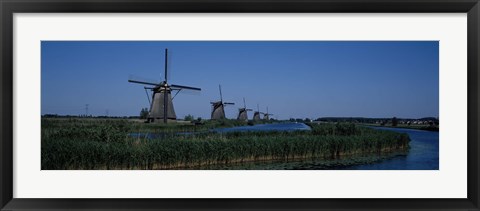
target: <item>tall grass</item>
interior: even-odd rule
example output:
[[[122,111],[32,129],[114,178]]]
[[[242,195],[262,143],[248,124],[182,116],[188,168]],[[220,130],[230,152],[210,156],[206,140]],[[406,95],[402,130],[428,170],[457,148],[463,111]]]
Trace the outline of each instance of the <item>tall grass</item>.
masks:
[[[189,135],[174,135],[186,129],[181,126],[170,126],[129,122],[125,120],[66,120],[62,123],[57,120],[43,119],[42,124],[42,169],[164,169],[190,167],[213,164],[223,164],[252,161],[267,160],[288,160],[314,158],[333,159],[345,155],[365,153],[379,153],[408,149],[409,137],[405,134],[371,129],[350,124],[311,124],[312,131],[276,132],[235,132],[222,134],[218,133],[204,133]],[[162,131],[168,134],[157,139],[135,138],[129,136],[129,132],[138,132],[139,130],[150,131]]]

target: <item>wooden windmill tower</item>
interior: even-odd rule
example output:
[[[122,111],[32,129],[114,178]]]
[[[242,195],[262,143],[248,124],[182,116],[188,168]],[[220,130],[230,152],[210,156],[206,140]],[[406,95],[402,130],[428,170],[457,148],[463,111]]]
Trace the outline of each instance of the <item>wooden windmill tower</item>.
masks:
[[[212,106],[211,119],[214,120],[225,119],[225,114],[224,107],[227,105],[234,105],[234,103],[224,102],[223,103],[223,98],[220,84],[219,86],[220,96],[220,101],[212,102],[211,101]]]
[[[260,112],[258,103],[257,106],[257,110],[258,111],[254,112],[253,120],[255,121],[259,121],[261,120],[260,115],[261,114],[265,114],[262,112]]]
[[[164,124],[169,120],[176,120],[176,116],[172,100],[182,89],[189,90],[201,91],[201,89],[199,88],[185,86],[172,84],[167,84],[167,67],[168,49],[165,49],[165,71],[164,80],[159,83],[155,83],[136,80],[128,80],[129,82],[134,83],[150,85],[154,87],[145,87],[145,89],[149,89],[153,91],[152,100],[150,103],[150,108],[148,116],[148,122],[159,122],[163,120]],[[177,91],[174,97],[171,96],[172,91]]]
[[[245,98],[243,98],[244,106],[243,108],[239,108],[239,113],[237,119],[238,120],[244,121],[248,121],[248,118],[247,111],[252,111],[252,109],[247,109],[246,107]]]
[[[270,120],[270,116],[274,115],[268,112],[268,107],[268,105],[267,108],[266,107],[267,111],[265,114],[264,112],[264,118],[262,119],[266,120]]]

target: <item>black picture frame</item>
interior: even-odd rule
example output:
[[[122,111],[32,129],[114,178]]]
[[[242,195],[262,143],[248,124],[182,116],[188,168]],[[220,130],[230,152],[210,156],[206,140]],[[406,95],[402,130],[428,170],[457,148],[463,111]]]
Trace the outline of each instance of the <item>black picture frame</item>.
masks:
[[[0,96],[2,101],[0,105],[0,132],[1,136],[0,153],[1,158],[0,169],[0,207],[4,210],[51,210],[56,209],[95,210],[117,210],[121,209],[144,210],[304,210],[308,209],[325,210],[427,210],[479,210],[479,129],[478,125],[479,115],[479,64],[480,58],[479,49],[479,19],[480,9],[479,0],[337,0],[215,0],[94,0],[86,1],[72,0],[0,0],[1,18],[1,46],[2,54],[0,58],[1,70]],[[144,13],[164,12],[169,13],[198,13],[207,12],[216,13],[220,12],[235,13],[258,12],[275,13],[283,12],[308,13],[418,13],[467,13],[468,39],[468,181],[468,197],[464,199],[23,199],[13,198],[13,119],[12,114],[14,109],[13,98],[13,13],[95,13],[139,12]]]

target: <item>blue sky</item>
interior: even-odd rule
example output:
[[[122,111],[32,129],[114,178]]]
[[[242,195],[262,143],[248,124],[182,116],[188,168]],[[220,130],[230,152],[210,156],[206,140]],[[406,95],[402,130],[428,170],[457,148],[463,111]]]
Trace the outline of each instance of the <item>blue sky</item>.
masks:
[[[41,51],[41,114],[85,114],[85,104],[89,104],[89,115],[104,115],[119,116],[138,115],[141,108],[149,107],[148,100],[142,85],[126,82],[131,78],[161,81],[164,76],[164,49],[169,48],[169,83],[202,88],[201,92],[180,92],[174,99],[175,110],[179,119],[190,113],[196,117],[209,118],[211,109],[210,101],[219,100],[218,84],[222,84],[223,100],[237,104],[225,107],[227,118],[235,118],[239,107],[243,106],[242,98],[246,97],[247,107],[255,109],[258,102],[261,111],[265,111],[267,105],[274,118],[285,119],[292,118],[345,117],[394,117],[407,118],[438,117],[439,101],[439,47],[436,41],[244,41],[52,41],[43,41]],[[254,114],[249,113],[249,119]]]

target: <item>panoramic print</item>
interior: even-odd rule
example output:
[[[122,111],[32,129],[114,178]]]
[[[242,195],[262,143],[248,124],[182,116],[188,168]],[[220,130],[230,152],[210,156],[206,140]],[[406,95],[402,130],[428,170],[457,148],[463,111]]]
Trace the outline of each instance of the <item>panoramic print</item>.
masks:
[[[435,41],[41,41],[41,170],[439,170],[439,43]]]

